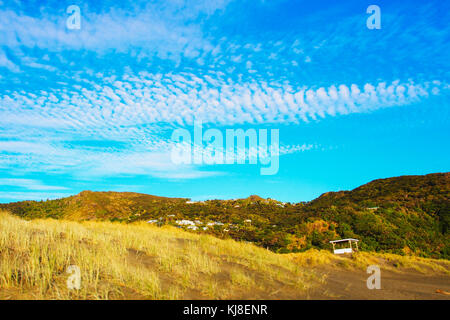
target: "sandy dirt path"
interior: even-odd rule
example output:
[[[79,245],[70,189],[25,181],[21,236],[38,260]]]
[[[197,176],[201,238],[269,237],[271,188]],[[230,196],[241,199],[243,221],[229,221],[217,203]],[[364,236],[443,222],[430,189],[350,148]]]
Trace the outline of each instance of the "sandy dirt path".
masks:
[[[381,299],[392,300],[405,299],[450,300],[450,275],[425,275],[413,270],[403,270],[399,273],[381,269],[381,289],[375,289],[369,290],[366,283],[367,279],[370,275],[361,270],[332,269],[328,266],[324,267],[315,268],[315,271],[320,274],[326,274],[326,283],[314,290],[310,294],[310,299]]]

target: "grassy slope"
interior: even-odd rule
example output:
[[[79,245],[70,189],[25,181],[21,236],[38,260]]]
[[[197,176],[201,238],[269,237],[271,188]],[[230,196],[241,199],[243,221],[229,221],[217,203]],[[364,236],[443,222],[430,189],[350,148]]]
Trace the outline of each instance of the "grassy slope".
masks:
[[[174,205],[185,203],[187,199],[177,198],[169,198],[143,194],[130,192],[100,192],[84,191],[76,195],[60,199],[44,201],[25,201],[7,204],[0,204],[0,208],[4,208],[13,213],[26,218],[61,218],[75,220],[108,220],[114,218],[121,220],[125,220],[138,214],[144,214],[148,211],[156,211],[163,210]]]
[[[413,256],[404,256],[387,253],[365,252],[359,252],[354,254],[350,260],[347,256],[335,255],[329,251],[321,250],[311,249],[303,253],[286,254],[295,262],[305,267],[330,266],[338,266],[345,269],[366,271],[367,267],[371,265],[377,265],[384,270],[395,272],[404,272],[405,269],[424,274],[430,274],[437,273],[450,276],[450,261],[437,259],[432,259]]]
[[[325,251],[311,250],[307,252],[292,254],[277,254],[250,244],[190,233],[169,226],[161,228],[138,222],[131,224],[104,222],[81,222],[47,219],[27,221],[2,212],[0,218],[0,299],[33,299],[37,298],[64,299],[183,299],[297,299],[308,298],[310,291],[325,284],[326,280],[322,274],[316,273],[311,267],[319,265],[339,266],[350,269],[363,269],[369,264],[384,262],[400,273],[405,268],[412,268],[428,274],[434,273],[447,274],[450,267],[449,261],[363,253],[350,259],[335,256]],[[68,265],[76,265],[81,269],[82,279],[81,290],[67,290],[66,281],[69,276],[66,272]]]
[[[100,299],[123,298],[171,299],[190,298],[194,299],[229,298],[298,298],[307,296],[307,289],[319,280],[311,273],[303,270],[289,258],[255,246],[230,240],[220,240],[211,236],[191,234],[172,227],[156,228],[143,223],[125,224],[106,222],[77,222],[51,219],[26,221],[5,213],[0,213],[0,298],[13,298]],[[82,288],[77,292],[66,289],[66,270],[69,265],[78,265],[82,274]]]

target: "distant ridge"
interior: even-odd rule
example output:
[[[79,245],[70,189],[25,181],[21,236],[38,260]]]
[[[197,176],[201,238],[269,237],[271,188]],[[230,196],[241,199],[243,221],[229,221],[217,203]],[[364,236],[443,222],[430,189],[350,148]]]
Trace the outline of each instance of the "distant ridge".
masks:
[[[340,238],[360,238],[362,249],[450,259],[450,172],[424,175],[404,176],[375,180],[350,191],[328,192],[309,202],[285,203],[252,195],[245,199],[193,201],[187,198],[172,198],[129,192],[102,192],[84,191],[76,195],[61,199],[44,201],[26,201],[4,204],[0,204],[0,208],[27,219],[38,218],[48,218],[78,220],[106,220],[126,222],[132,222],[141,220],[187,228],[189,224],[179,225],[177,221],[188,220],[192,222],[190,229],[196,232],[204,232],[223,238],[230,237],[239,240],[249,241],[278,252],[295,252],[313,248],[327,248],[329,240]]]

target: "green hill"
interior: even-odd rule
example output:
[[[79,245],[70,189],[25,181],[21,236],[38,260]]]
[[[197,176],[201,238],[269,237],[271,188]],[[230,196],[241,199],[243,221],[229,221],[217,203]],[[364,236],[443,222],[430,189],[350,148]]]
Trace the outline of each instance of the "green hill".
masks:
[[[449,234],[450,216],[450,173],[437,173],[421,176],[405,176],[376,180],[350,191],[329,192],[310,202],[284,203],[271,199],[264,199],[254,195],[245,199],[193,202],[183,198],[166,198],[137,193],[119,192],[98,192],[84,191],[77,195],[62,199],[45,201],[27,201],[5,204],[0,204],[0,209],[4,209],[24,218],[62,218],[76,220],[107,220],[129,222],[145,220],[158,225],[169,224],[195,232],[212,234],[220,238],[230,238],[251,242],[278,252],[300,252],[312,248],[329,248],[329,240],[346,237],[359,238],[361,249],[438,258],[450,259],[450,238]],[[183,224],[180,220],[190,220]]]
[[[155,213],[160,211],[162,212],[173,205],[184,203],[189,199],[159,197],[151,195],[128,192],[102,192],[84,191],[76,195],[61,199],[42,201],[25,201],[6,204],[0,204],[0,207],[24,218],[63,218],[77,220],[135,220],[139,215],[144,215],[149,211]]]

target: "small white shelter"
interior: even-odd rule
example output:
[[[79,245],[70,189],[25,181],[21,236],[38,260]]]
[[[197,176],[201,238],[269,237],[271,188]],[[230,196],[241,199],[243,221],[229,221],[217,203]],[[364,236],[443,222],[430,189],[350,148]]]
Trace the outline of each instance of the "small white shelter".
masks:
[[[356,244],[355,245],[354,249],[356,250],[354,251],[358,251],[358,239],[349,238],[347,239],[343,239],[330,241],[330,244],[331,242],[333,246],[333,250],[334,254],[338,254],[351,253],[353,252],[353,248],[352,243]],[[349,247],[342,248],[336,249],[336,244],[340,244],[343,243],[348,243]]]

